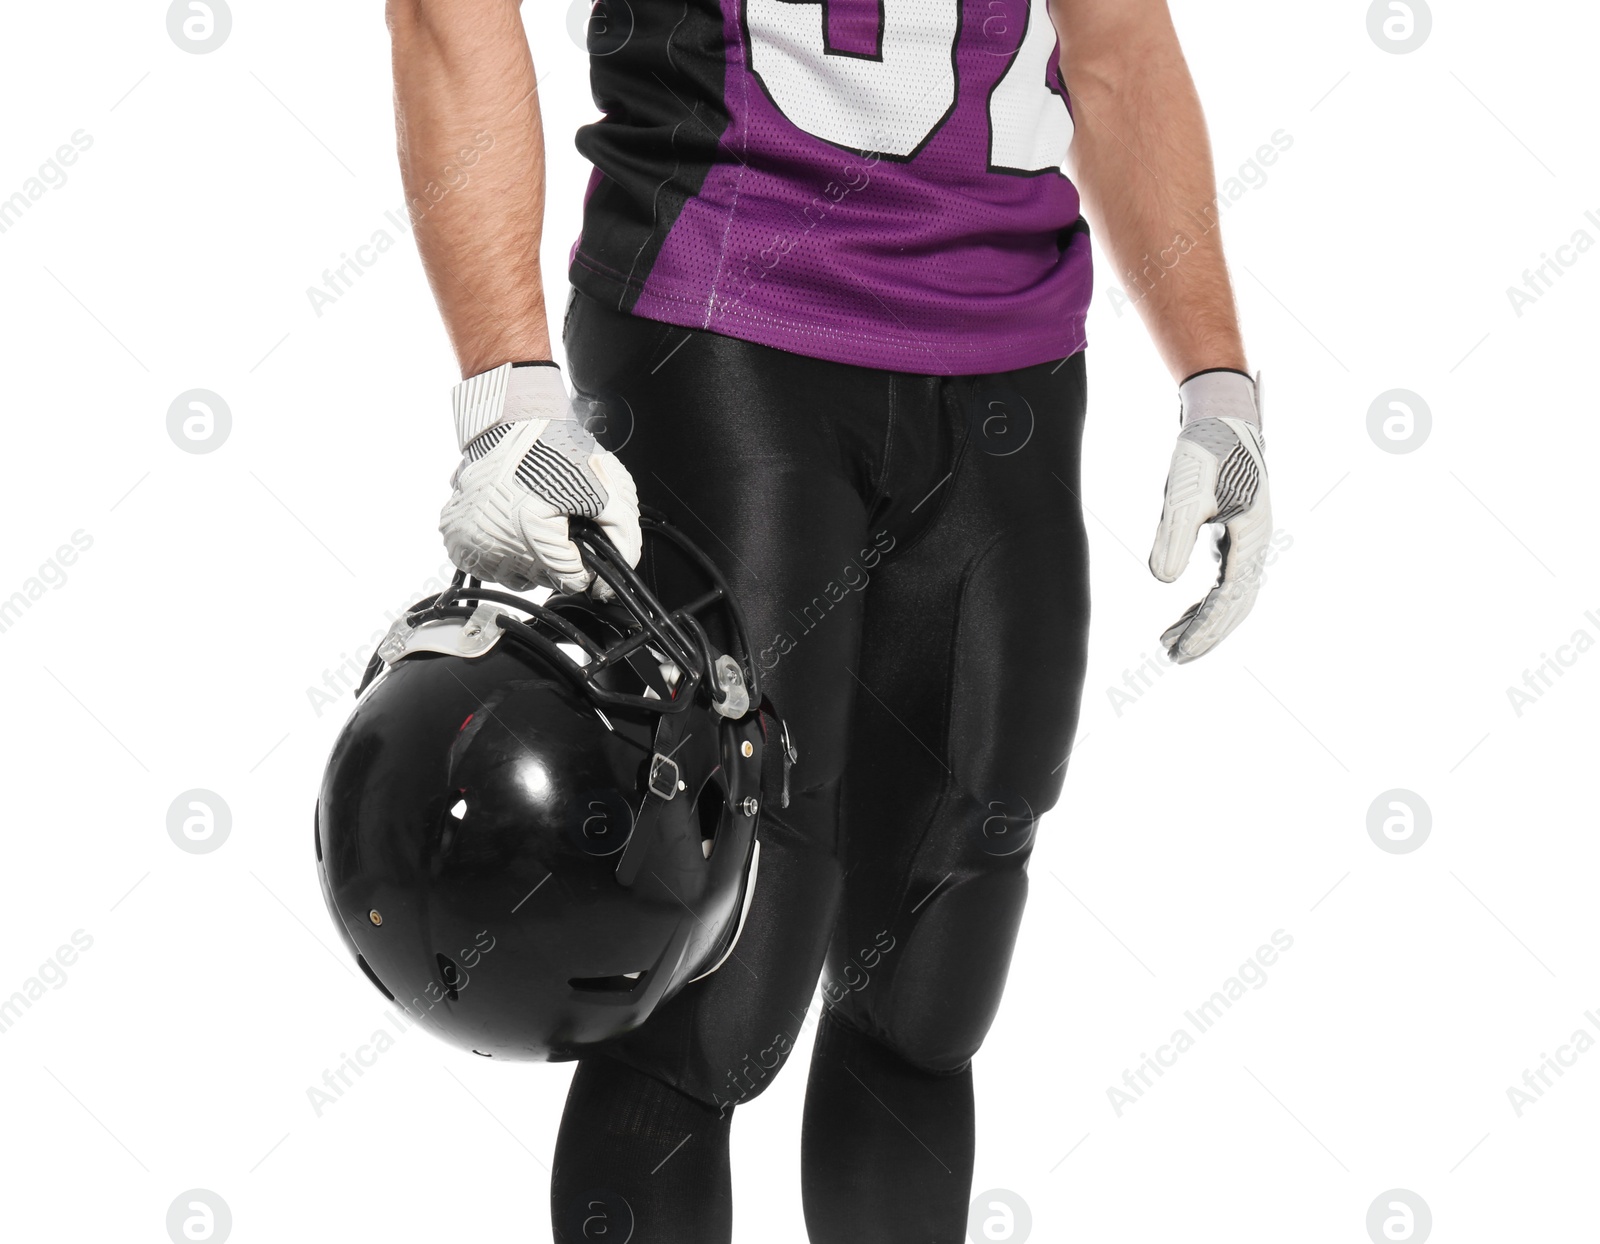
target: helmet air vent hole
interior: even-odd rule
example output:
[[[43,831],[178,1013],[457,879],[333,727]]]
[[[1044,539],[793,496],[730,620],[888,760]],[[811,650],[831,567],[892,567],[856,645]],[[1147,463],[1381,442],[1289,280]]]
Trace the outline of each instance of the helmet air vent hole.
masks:
[[[463,798],[457,801],[450,809],[450,814],[458,820],[464,819],[467,811],[467,801]]]
[[[320,864],[323,859],[323,854],[320,839],[320,800],[314,810],[314,837],[316,852],[316,859]]]
[[[358,965],[369,980],[390,1002],[394,1002],[394,996],[382,983],[364,957],[358,954],[357,959]]]
[[[456,963],[440,952],[436,957],[446,995],[452,1001],[458,1000],[460,987],[464,986],[466,979]]]
[[[576,991],[583,992],[622,994],[631,992],[640,986],[649,974],[645,969],[633,972],[604,977],[584,978],[569,978],[569,986]]]
[[[726,809],[726,796],[715,772],[701,787],[696,803],[696,810],[700,831],[702,850],[705,858],[710,858]]]
[[[488,1058],[493,1058],[492,1054],[487,1053],[474,1049],[471,1052],[477,1055]]]

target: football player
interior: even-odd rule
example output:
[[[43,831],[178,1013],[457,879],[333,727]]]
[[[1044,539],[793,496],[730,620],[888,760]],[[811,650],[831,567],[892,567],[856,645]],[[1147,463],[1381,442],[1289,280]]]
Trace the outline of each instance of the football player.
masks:
[[[599,0],[589,22],[592,94],[604,116],[576,136],[592,166],[563,325],[566,371],[555,364],[540,251],[545,185],[539,84],[516,0],[389,0],[401,162],[420,250],[464,377],[453,398],[461,459],[440,527],[457,566],[513,588],[585,589],[590,577],[567,536],[568,515],[594,518],[629,560],[640,557],[639,504],[667,513],[715,558],[750,622],[766,687],[799,745],[788,808],[763,807],[761,874],[734,959],[675,997],[641,1027],[576,1066],[555,1155],[551,1202],[557,1239],[587,1239],[595,1206],[619,1196],[651,1244],[730,1240],[729,1128],[791,1056],[821,977],[821,1013],[810,1061],[802,1146],[806,1225],[814,1244],[954,1244],[965,1236],[974,1140],[972,1061],[997,1010],[1025,898],[1034,826],[1059,795],[1078,716],[1089,617],[1087,543],[1079,494],[1091,221],[1178,386],[1179,427],[1150,567],[1165,582],[1181,574],[1203,525],[1221,525],[1219,583],[1162,636],[1172,660],[1199,658],[1239,625],[1254,603],[1270,522],[1257,386],[1250,376],[1220,241],[1211,154],[1200,106],[1164,0]],[[683,571],[647,557],[640,570],[659,583]]]

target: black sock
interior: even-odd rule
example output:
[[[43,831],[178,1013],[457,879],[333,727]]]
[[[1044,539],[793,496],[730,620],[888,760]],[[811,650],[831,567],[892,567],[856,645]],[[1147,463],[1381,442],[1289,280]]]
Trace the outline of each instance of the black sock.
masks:
[[[974,1107],[970,1064],[955,1074],[932,1074],[913,1067],[882,1046],[836,1022],[825,1012],[817,1033],[806,1096],[802,1148],[802,1192],[807,1228],[812,1244],[964,1244],[974,1153]]]
[[[551,1184],[552,1225],[557,1244],[585,1244],[632,1239],[638,1244],[729,1244],[732,1227],[732,1201],[728,1141],[732,1110],[724,1114],[647,1075],[605,1058],[581,1060],[572,1080],[557,1141]]]

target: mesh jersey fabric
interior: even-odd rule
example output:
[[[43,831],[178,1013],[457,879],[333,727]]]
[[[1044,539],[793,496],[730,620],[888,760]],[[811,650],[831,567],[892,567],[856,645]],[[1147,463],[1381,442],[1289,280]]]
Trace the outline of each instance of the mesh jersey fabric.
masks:
[[[598,0],[589,27],[592,89],[604,118],[579,130],[577,147],[594,165],[569,275],[578,290],[620,311],[838,362],[924,374],[985,374],[1030,366],[1082,350],[1091,282],[1090,246],[1075,187],[1061,170],[1073,129],[1046,0]]]

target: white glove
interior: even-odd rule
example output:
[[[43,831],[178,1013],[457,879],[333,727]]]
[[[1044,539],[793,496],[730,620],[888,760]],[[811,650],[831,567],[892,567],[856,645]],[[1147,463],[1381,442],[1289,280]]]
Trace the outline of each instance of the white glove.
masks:
[[[468,573],[521,592],[541,583],[561,592],[583,592],[594,579],[568,535],[567,516],[580,515],[596,520],[631,566],[642,552],[637,496],[633,478],[613,454],[601,447],[581,423],[555,364],[506,364],[459,383],[453,393],[458,444],[464,456],[452,478],[453,494],[441,513],[440,528],[451,562]]]
[[[1257,595],[1272,528],[1269,492],[1262,434],[1260,382],[1235,371],[1209,371],[1189,378],[1180,387],[1183,423],[1172,458],[1161,519],[1149,562],[1152,573],[1163,582],[1174,582],[1186,568],[1202,524],[1221,524],[1216,547],[1222,571],[1214,588],[1162,634],[1162,642],[1172,660],[1181,664],[1203,655],[1234,630],[1250,612]]]

